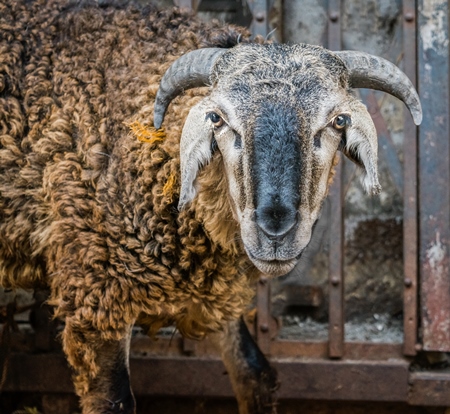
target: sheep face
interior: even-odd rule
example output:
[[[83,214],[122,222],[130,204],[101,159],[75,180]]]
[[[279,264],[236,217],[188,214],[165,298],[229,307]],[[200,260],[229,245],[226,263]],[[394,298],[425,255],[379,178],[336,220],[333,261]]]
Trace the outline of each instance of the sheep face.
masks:
[[[243,245],[249,257],[258,269],[264,273],[276,276],[289,272],[295,265],[310,240],[312,231],[328,189],[333,161],[337,150],[341,149],[364,169],[366,187],[373,192],[379,191],[376,160],[377,144],[375,128],[367,110],[348,93],[347,70],[342,61],[330,52],[320,48],[301,46],[270,45],[265,47],[245,45],[231,50],[219,58],[212,74],[212,93],[191,110],[184,126],[181,143],[181,163],[182,185],[179,207],[183,207],[195,197],[195,179],[199,169],[208,162],[214,151],[219,151],[223,159],[229,190],[228,196],[234,215],[240,226]]]

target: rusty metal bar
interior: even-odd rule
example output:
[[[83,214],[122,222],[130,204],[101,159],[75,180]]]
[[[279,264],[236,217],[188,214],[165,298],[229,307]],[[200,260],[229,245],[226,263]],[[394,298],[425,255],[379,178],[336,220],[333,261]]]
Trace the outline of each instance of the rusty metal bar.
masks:
[[[336,167],[336,171],[335,180],[330,190],[331,215],[330,222],[329,274],[329,356],[333,358],[343,357],[345,333],[344,326],[345,322],[344,307],[344,276],[343,272],[344,248],[344,234],[343,229],[344,223],[342,207],[343,201],[343,169],[342,160]]]
[[[424,350],[450,352],[450,278],[449,271],[450,215],[450,171],[449,158],[450,148],[449,107],[450,103],[448,74],[450,69],[448,37],[449,19],[448,0],[419,0],[418,27],[418,83],[424,114],[424,118],[419,130],[419,210],[420,214],[419,229],[420,239],[421,329]]]
[[[355,361],[364,361],[375,360],[380,361],[394,359],[400,359],[403,357],[402,344],[384,344],[365,342],[345,342],[343,358]],[[276,340],[271,342],[271,353],[278,358],[304,358],[327,359],[329,355],[328,347],[329,347],[328,341],[312,342],[302,342],[294,340]]]
[[[256,298],[257,306],[257,320],[256,339],[258,346],[265,355],[270,355],[270,344],[272,335],[271,330],[271,325],[270,302],[271,298],[270,293],[270,282],[267,277],[261,276],[257,286],[257,294]]]
[[[131,358],[130,363],[130,368],[132,388],[136,395],[162,395],[183,396],[187,397],[194,396],[227,397],[233,397],[234,394],[228,376],[223,374],[226,372],[221,359],[203,359],[192,357],[182,357],[180,358],[155,358],[137,359]]]
[[[375,361],[368,362],[346,361],[313,361],[297,361],[289,363],[278,362],[273,364],[278,372],[281,385],[278,394],[280,398],[295,398],[321,400],[372,401],[406,401],[408,394],[408,364],[402,360],[385,362]]]
[[[260,349],[264,354],[269,355],[270,353],[270,344],[272,335],[271,331],[270,298],[270,282],[265,276],[261,276],[257,288],[256,300],[257,310],[256,340]],[[246,0],[252,14],[252,22],[250,27],[253,37],[260,35],[266,37],[269,33],[269,12],[272,5],[272,0]]]
[[[417,351],[418,313],[418,241],[417,174],[417,129],[410,115],[406,111],[405,117],[403,155],[404,159],[403,202],[403,251],[404,273],[404,303],[403,307],[404,315],[404,355],[414,356]],[[414,85],[417,86],[417,64],[416,55],[417,49],[416,34],[416,0],[403,0],[403,34],[404,70]]]
[[[174,357],[192,355],[191,350],[186,348],[185,340],[179,334],[172,337],[158,337],[157,342],[146,336],[140,336],[134,337],[131,343],[130,353],[134,356],[159,356]],[[328,359],[328,341],[300,341],[291,339],[272,339],[270,343],[270,352],[274,358],[303,358]],[[343,358],[354,360],[377,360],[400,359],[403,357],[402,344],[396,343],[349,342],[346,341]],[[200,358],[219,357],[219,353],[216,347],[207,339],[201,341],[197,341],[195,347],[195,356]],[[273,329],[271,328],[271,337],[273,338]]]
[[[272,4],[272,0],[247,0],[247,3],[251,11],[252,15],[252,22],[250,28],[252,32],[253,37],[259,35],[265,37],[269,34],[269,12],[271,8]]]
[[[3,392],[19,392],[23,391],[30,392],[52,392],[61,393],[74,391],[71,373],[65,358],[62,354],[50,353],[32,355],[32,354],[12,353]]]
[[[174,4],[178,7],[182,9],[187,9],[195,11],[197,10],[201,2],[201,0],[174,0]]]
[[[344,352],[344,341],[345,337],[344,328],[345,319],[344,312],[344,275],[343,271],[344,251],[344,242],[343,195],[343,160],[341,159],[339,163],[335,168],[335,178],[329,194],[331,207],[330,230],[329,269],[329,356],[333,358],[339,358],[343,356]],[[333,50],[339,50],[341,46],[340,12],[341,8],[340,0],[330,0],[328,8],[329,15],[328,26],[328,47]]]
[[[411,372],[409,381],[411,385],[408,399],[408,403],[412,405],[424,405],[446,407],[450,407],[450,370],[446,369],[438,372]]]
[[[366,401],[391,401],[406,402],[412,405],[435,406],[450,406],[450,369],[432,371],[410,372],[408,360],[400,358],[390,358],[386,360],[354,360],[330,361],[323,358],[290,358],[272,359],[272,364],[278,373],[281,384],[278,394],[280,399],[304,399]],[[233,397],[233,392],[230,385],[228,376],[224,375],[225,369],[218,357],[174,357],[148,356],[142,357],[132,356],[130,362],[132,387],[136,395],[148,395],[220,397]],[[3,392],[73,393],[72,374],[62,353],[58,352],[50,352],[41,354],[12,353],[7,377]],[[366,344],[359,344],[358,348],[365,353]]]
[[[195,342],[195,348],[179,334],[172,336],[157,337],[156,341],[142,334],[132,338],[130,351],[133,356],[171,357],[190,356],[195,352],[195,356],[202,358],[219,357],[219,353],[217,347],[207,339]],[[300,341],[292,339],[276,339],[271,341],[270,349],[274,358],[307,358],[326,359],[328,355],[328,341]],[[403,358],[402,345],[397,343],[351,342],[346,342],[343,358],[354,360],[382,360]],[[11,347],[14,352],[35,353],[36,349],[33,339],[35,335],[27,335],[12,332],[11,337]],[[59,350],[56,346],[52,351]]]
[[[409,378],[408,363],[402,360],[380,361],[349,361],[299,360],[274,360],[273,365],[278,372],[281,385],[278,393],[279,399],[308,399],[366,401],[406,401],[410,398],[408,382]],[[197,396],[208,397],[233,397],[233,392],[230,385],[228,376],[224,375],[225,368],[218,358],[206,358],[186,357],[170,358],[152,357],[140,358],[132,357],[130,363],[132,387],[136,395]],[[11,392],[73,393],[73,388],[70,370],[62,354],[48,353],[39,355],[19,354],[12,354],[11,366],[4,391]],[[441,377],[441,387],[449,384],[450,374]],[[421,403],[427,404],[426,395],[419,395]],[[448,399],[448,396],[442,395],[439,400]]]

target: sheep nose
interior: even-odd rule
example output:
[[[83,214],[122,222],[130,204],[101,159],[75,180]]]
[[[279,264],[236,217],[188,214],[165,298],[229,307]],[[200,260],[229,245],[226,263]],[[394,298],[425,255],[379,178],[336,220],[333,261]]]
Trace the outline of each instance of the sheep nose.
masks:
[[[259,206],[255,211],[254,216],[255,221],[258,226],[265,235],[272,240],[280,241],[297,225],[299,216],[298,212],[295,208],[276,203]]]

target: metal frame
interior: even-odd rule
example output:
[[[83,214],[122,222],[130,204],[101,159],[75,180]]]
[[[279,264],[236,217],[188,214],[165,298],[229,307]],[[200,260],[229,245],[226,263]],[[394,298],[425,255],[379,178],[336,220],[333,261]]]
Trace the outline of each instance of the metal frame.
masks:
[[[293,341],[275,341],[270,350],[278,355],[270,361],[278,373],[281,385],[278,394],[278,399],[312,399],[334,401],[358,401],[403,402],[411,405],[450,406],[450,370],[411,372],[409,360],[401,357],[402,350],[400,345],[374,345],[361,343],[345,345],[342,360],[336,361],[328,360],[328,343],[300,343]],[[133,391],[140,396],[155,396],[229,398],[234,397],[224,366],[208,341],[198,343],[194,355],[183,350],[183,338],[177,335],[173,339],[161,338],[156,342],[144,336],[132,339],[130,366]],[[72,373],[62,352],[53,351],[34,355],[30,352],[12,353],[9,362],[9,373],[2,392],[39,392],[44,394],[63,393],[73,393]],[[304,358],[298,357],[299,352]]]
[[[248,6],[252,14],[252,22],[250,28],[254,37],[259,35],[265,38],[270,32],[269,25],[269,12],[273,5],[273,0],[247,0]]]
[[[404,204],[403,220],[404,274],[404,355],[414,356],[420,348],[417,342],[418,324],[418,224],[417,220],[418,214],[417,187],[417,128],[407,113],[405,117],[403,154],[404,160],[403,200]],[[416,28],[416,0],[403,0],[403,32],[404,70],[415,86],[417,86],[417,64],[416,53],[417,49],[416,40],[417,33]]]
[[[345,331],[344,326],[345,322],[344,303],[344,230],[343,204],[344,196],[343,161],[341,161],[335,167],[335,174],[329,197],[331,206],[330,228],[334,230],[330,232],[329,265],[329,356],[332,358],[339,358],[343,356],[344,351]],[[332,50],[341,50],[341,26],[340,22],[341,6],[341,0],[330,0],[328,8],[329,17],[328,22],[328,48]]]
[[[450,150],[449,107],[450,101],[448,76],[450,68],[448,38],[449,12],[448,1],[440,0],[432,1],[418,0],[419,11],[418,20],[419,27],[424,29],[418,39],[418,66],[419,70],[418,85],[424,112],[424,119],[419,131],[419,229],[420,235],[419,246],[420,268],[421,329],[423,350],[449,352],[450,348],[450,260],[449,256],[450,230],[450,216],[449,212],[450,198],[450,167],[449,160]]]

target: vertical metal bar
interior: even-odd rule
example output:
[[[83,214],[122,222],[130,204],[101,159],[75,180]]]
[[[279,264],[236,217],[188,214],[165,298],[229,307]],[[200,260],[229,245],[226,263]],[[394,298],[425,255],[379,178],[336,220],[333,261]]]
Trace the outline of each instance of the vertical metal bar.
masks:
[[[191,10],[196,11],[201,1],[202,0],[174,0],[174,4],[178,7],[182,9],[187,9]]]
[[[344,279],[343,275],[344,247],[344,242],[343,197],[343,172],[342,159],[336,167],[334,181],[329,194],[331,206],[329,264],[329,356],[333,358],[338,358],[343,356],[344,352],[344,337],[345,333],[344,328],[345,321],[344,310]],[[340,17],[341,7],[340,0],[329,0],[328,11],[329,15],[328,26],[328,49],[337,50],[341,49],[341,32]]]
[[[403,249],[404,271],[404,338],[403,351],[405,355],[413,356],[417,353],[418,313],[418,219],[417,196],[417,129],[409,113],[405,112],[405,119],[403,154],[404,158],[403,203]],[[417,81],[417,64],[416,55],[417,49],[416,34],[416,0],[403,0],[403,39],[404,61],[404,71],[416,87]]]
[[[270,346],[272,334],[271,331],[271,320],[270,303],[271,299],[270,288],[270,282],[267,277],[261,275],[257,288],[257,294],[256,298],[257,310],[256,340],[259,347],[264,354],[269,355],[270,353]],[[254,37],[258,35],[265,37],[269,34],[269,11],[272,4],[271,0],[247,0],[247,3],[251,11],[253,18],[250,28]]]
[[[419,130],[419,202],[420,220],[419,224],[420,244],[420,263],[419,267],[421,280],[421,328],[424,350],[450,352],[450,280],[449,273],[450,213],[450,169],[449,160],[450,150],[449,131],[449,107],[450,103],[449,88],[449,73],[450,69],[448,37],[449,21],[448,0],[419,0],[418,27],[419,35],[418,42],[418,82],[424,113],[424,118]]]
[[[269,30],[269,11],[271,7],[271,0],[247,0],[247,3],[251,11],[253,17],[251,25],[251,29],[253,37],[260,35],[264,37],[268,36]]]
[[[257,343],[262,352],[266,355],[270,355],[270,347],[271,335],[270,326],[271,328],[270,320],[271,316],[270,311],[270,281],[266,276],[261,276],[258,283],[257,290],[257,322],[256,337]]]

